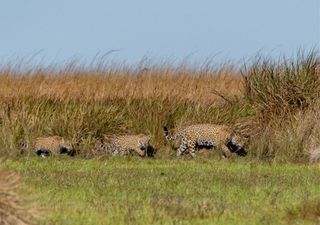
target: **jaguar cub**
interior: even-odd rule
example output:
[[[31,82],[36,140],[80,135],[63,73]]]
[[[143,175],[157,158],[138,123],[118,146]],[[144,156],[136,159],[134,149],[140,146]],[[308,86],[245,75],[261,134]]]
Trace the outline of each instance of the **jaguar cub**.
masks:
[[[210,147],[208,148],[216,147],[222,150],[224,158],[228,158],[234,153],[241,156],[245,156],[247,153],[244,147],[246,140],[244,137],[229,127],[224,125],[206,124],[198,124],[194,125],[188,126],[178,132],[174,136],[169,136],[169,133],[167,127],[164,127],[164,134],[167,141],[173,141],[177,139],[180,140],[180,144],[177,150],[177,156],[181,155],[188,152],[193,157],[195,157],[196,148],[199,147]]]
[[[151,138],[146,135],[142,134],[137,134],[139,135],[125,135],[110,137],[105,137],[105,138],[109,143],[105,145],[104,146],[106,152],[112,155],[128,155],[133,153],[137,154],[142,157],[145,157],[150,146],[149,141],[150,143],[150,139]]]
[[[37,155],[42,157],[46,157],[50,156],[54,154],[68,154],[69,156],[73,156],[75,155],[75,151],[73,147],[72,146],[71,142],[60,136],[49,136],[47,137],[40,137],[36,138],[34,145],[34,148]]]

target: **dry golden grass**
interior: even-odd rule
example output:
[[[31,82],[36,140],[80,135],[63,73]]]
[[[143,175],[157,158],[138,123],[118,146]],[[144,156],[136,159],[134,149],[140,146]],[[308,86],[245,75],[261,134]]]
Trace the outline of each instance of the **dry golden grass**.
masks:
[[[45,97],[44,98],[60,100],[71,100],[78,99],[84,101],[101,101],[111,99],[155,99],[180,100],[185,100],[205,104],[211,104],[222,98],[220,95],[229,97],[241,95],[242,77],[230,69],[222,69],[216,72],[200,71],[193,71],[182,68],[178,69],[161,69],[134,71],[127,70],[94,72],[90,71],[84,72],[79,72],[71,70],[65,70],[58,72],[45,71],[40,69],[32,73],[24,72],[16,74],[11,71],[0,71],[0,99],[17,98],[31,96],[37,98]]]
[[[200,118],[205,122],[209,116],[211,122],[219,121],[219,115],[213,116],[205,112],[214,110],[214,105],[224,104],[231,99],[241,98],[243,79],[238,72],[230,67],[224,67],[217,70],[209,69],[191,69],[183,66],[171,67],[155,67],[139,69],[135,69],[124,67],[112,67],[101,70],[78,68],[70,65],[62,69],[35,68],[30,71],[26,70],[18,71],[3,68],[0,72],[0,123],[2,123],[0,140],[6,155],[16,151],[17,144],[20,140],[31,141],[38,136],[49,135],[62,135],[77,142],[82,141],[82,149],[88,149],[95,141],[94,139],[106,134],[116,134],[123,133],[134,134],[138,132],[146,133],[152,136],[154,144],[161,145],[163,141],[162,132],[162,126],[174,123],[191,123]],[[171,120],[177,116],[181,117],[179,121]],[[222,117],[228,117],[227,113]]]
[[[0,172],[0,224],[3,225],[13,225],[11,224],[22,225],[35,224],[35,219],[39,216],[39,212],[33,207],[27,204],[25,199],[20,194],[16,193],[20,186],[20,177],[16,173],[11,170],[6,169],[2,169]]]
[[[178,66],[166,65],[155,66],[147,65],[132,67],[123,66],[97,67],[86,68],[72,64],[63,68],[56,67],[46,68],[36,67],[29,70],[9,69],[0,69],[0,155],[20,155],[16,145],[21,139],[31,143],[37,136],[59,135],[81,144],[79,152],[86,156],[96,141],[104,135],[134,134],[143,133],[151,136],[151,142],[158,149],[164,149],[163,126],[171,128],[199,123],[226,124],[251,137],[249,148],[251,156],[261,159],[277,159],[281,161],[306,161],[305,149],[318,149],[318,139],[312,136],[308,120],[304,119],[297,119],[300,114],[303,118],[308,114],[308,110],[318,110],[320,93],[320,59],[317,52],[312,52],[306,56],[300,55],[294,60],[271,61],[259,58],[241,71],[231,66],[218,67],[206,66],[194,68],[183,65]],[[308,146],[313,140],[317,140],[313,146]],[[158,155],[167,155],[161,150],[160,150]],[[289,127],[291,133],[286,132]]]

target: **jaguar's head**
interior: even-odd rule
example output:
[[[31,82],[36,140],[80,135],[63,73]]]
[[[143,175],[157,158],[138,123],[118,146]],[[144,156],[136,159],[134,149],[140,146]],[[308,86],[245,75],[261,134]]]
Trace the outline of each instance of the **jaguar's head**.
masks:
[[[234,132],[231,136],[230,140],[227,142],[227,146],[232,153],[235,153],[240,156],[246,156],[247,154],[247,152],[244,147],[247,142],[247,138],[238,133]]]

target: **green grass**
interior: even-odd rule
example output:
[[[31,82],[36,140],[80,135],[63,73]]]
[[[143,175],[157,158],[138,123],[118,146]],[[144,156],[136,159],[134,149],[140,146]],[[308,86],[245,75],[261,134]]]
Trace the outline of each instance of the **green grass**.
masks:
[[[195,160],[167,160],[131,158],[111,158],[104,160],[91,160],[59,158],[44,159],[33,157],[27,157],[16,160],[8,160],[0,166],[17,170],[21,174],[24,183],[32,193],[32,197],[38,205],[46,209],[41,222],[48,224],[294,224],[315,224],[320,222],[320,165],[262,163],[257,161],[237,158],[227,161],[221,161],[200,157]]]
[[[315,224],[320,224],[320,166],[303,164],[309,161],[309,152],[320,147],[320,117],[320,60],[319,51],[298,55],[296,59],[273,60],[258,58],[241,70],[243,77],[238,70],[216,70],[201,68],[193,70],[183,67],[148,67],[144,70],[122,67],[88,69],[71,65],[60,71],[43,68],[18,72],[8,69],[0,69],[0,157],[9,158],[0,167],[12,168],[20,173],[24,184],[37,205],[46,209],[39,223],[46,224]],[[177,159],[163,140],[163,126],[174,128],[198,123],[227,124],[249,138],[246,148],[249,154],[246,158],[233,157],[229,160],[218,160],[219,157],[199,157],[195,160]],[[96,159],[92,149],[94,142],[106,134],[143,133],[151,136],[151,143],[158,151],[155,159],[126,158],[114,158],[106,156]],[[18,147],[20,142],[28,142],[31,147],[35,138],[49,135],[60,135],[74,142],[79,154],[74,158],[36,158],[33,147],[24,152]]]

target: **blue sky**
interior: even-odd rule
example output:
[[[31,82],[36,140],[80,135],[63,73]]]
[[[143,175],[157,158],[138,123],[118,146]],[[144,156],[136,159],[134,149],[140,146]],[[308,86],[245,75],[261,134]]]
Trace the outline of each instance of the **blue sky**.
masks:
[[[97,54],[101,55],[111,50],[117,50],[109,56],[117,60],[125,60],[129,63],[138,61],[144,56],[159,58],[173,58],[179,60],[187,56],[199,60],[217,55],[217,59],[220,58],[238,60],[252,56],[259,51],[269,56],[276,57],[280,53],[292,56],[299,48],[308,49],[315,47],[319,48],[320,32],[320,0],[314,0],[214,0],[161,0],[156,1],[150,0],[49,0],[8,0],[0,2],[0,61],[12,60],[18,57],[28,57],[35,55],[44,61],[57,62],[76,57],[88,62]]]

